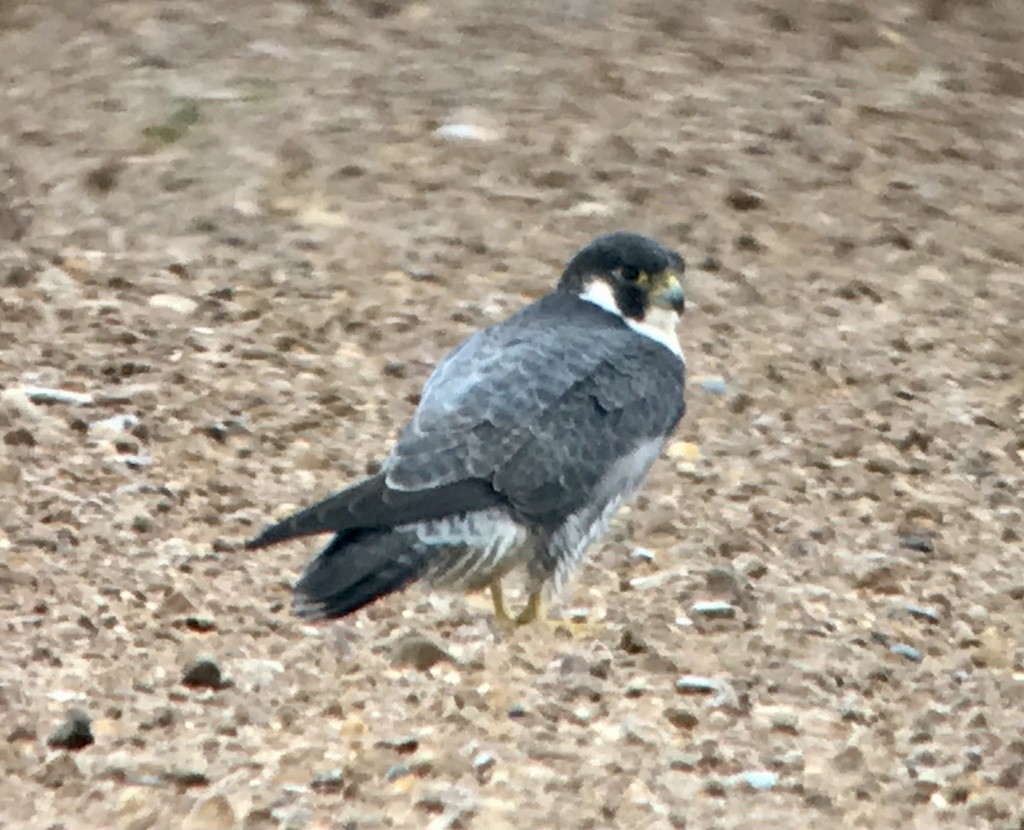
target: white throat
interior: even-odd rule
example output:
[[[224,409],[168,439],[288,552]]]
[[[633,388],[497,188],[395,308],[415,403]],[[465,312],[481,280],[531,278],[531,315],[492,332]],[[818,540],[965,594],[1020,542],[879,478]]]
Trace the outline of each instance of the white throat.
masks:
[[[673,310],[655,307],[649,307],[643,320],[635,320],[624,316],[618,307],[611,286],[602,279],[593,279],[579,296],[584,300],[620,317],[635,331],[661,344],[683,360],[683,355],[677,331],[680,315]]]

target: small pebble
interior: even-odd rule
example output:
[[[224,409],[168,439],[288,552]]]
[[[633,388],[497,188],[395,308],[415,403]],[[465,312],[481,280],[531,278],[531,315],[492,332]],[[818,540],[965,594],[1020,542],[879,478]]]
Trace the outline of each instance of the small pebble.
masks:
[[[798,734],[799,730],[799,719],[797,713],[790,710],[779,710],[772,713],[770,719],[770,723],[772,731],[792,735]]]
[[[113,456],[110,460],[114,462],[123,464],[128,467],[135,469],[152,465],[152,457],[147,454],[129,454]]]
[[[687,709],[679,707],[671,707],[665,710],[665,717],[675,728],[686,731],[692,730],[698,725],[699,721],[697,715]]]
[[[736,615],[736,608],[730,603],[722,601],[715,600],[711,601],[703,601],[694,603],[690,609],[691,616],[701,616],[708,619],[733,619]]]
[[[644,746],[656,746],[664,735],[664,730],[651,723],[632,717],[628,717],[621,722],[619,727],[620,739],[629,745]]]
[[[726,203],[735,210],[743,212],[753,210],[761,207],[764,203],[764,196],[756,191],[749,188],[742,187],[738,187],[731,190],[726,197]]]
[[[907,604],[904,609],[913,617],[933,623],[939,623],[941,618],[939,612],[933,608],[911,604]]]
[[[233,436],[250,432],[245,418],[235,417],[219,421],[212,422],[198,428],[199,432],[206,435],[219,443],[225,443],[227,439]]]
[[[391,766],[385,773],[385,780],[392,782],[412,774],[412,770],[408,764],[399,763]]]
[[[268,659],[254,658],[246,658],[232,662],[232,678],[237,685],[244,690],[252,692],[273,686],[277,678],[285,673],[285,667],[280,661]]]
[[[969,619],[979,623],[983,623],[989,618],[989,610],[982,605],[975,603],[969,606],[965,611],[965,616]]]
[[[759,252],[764,250],[764,245],[756,236],[748,232],[749,233],[742,233],[735,237],[734,244],[737,251]]]
[[[708,705],[712,708],[717,708],[733,710],[739,710],[741,706],[740,698],[732,684],[725,682],[720,682],[718,692]]]
[[[94,743],[94,738],[91,727],[91,721],[88,715],[80,710],[72,710],[65,719],[48,738],[47,743],[50,747],[74,750],[79,750]]]
[[[778,777],[776,773],[769,771],[750,771],[736,774],[730,779],[730,783],[736,785],[743,785],[755,791],[764,791],[773,789],[778,784]]]
[[[727,393],[729,388],[727,383],[722,377],[711,377],[700,381],[699,386],[706,392],[713,395],[723,395]]]
[[[89,394],[53,388],[41,387],[26,387],[21,391],[35,404],[52,403],[62,403],[83,406],[91,405],[94,401],[93,396]]]
[[[345,781],[343,772],[340,770],[331,770],[316,774],[312,779],[310,783],[310,789],[318,793],[340,793],[344,788]]]
[[[762,577],[766,574],[768,569],[765,563],[754,555],[749,553],[744,553],[737,556],[733,561],[734,567],[742,574],[753,579],[758,579]]]
[[[647,643],[640,634],[630,627],[623,630],[620,640],[619,648],[629,654],[639,654],[647,651],[649,647]]]
[[[761,432],[767,432],[771,430],[774,424],[774,420],[771,416],[764,414],[766,415],[761,415],[754,419],[752,423],[753,428]]]
[[[426,637],[416,634],[411,634],[400,639],[394,646],[392,652],[393,663],[400,666],[411,666],[421,671],[426,671],[438,663],[445,661],[451,662],[451,657],[441,646]]]
[[[854,560],[850,567],[852,579],[857,588],[867,589],[882,593],[897,593],[902,586],[903,563],[895,558],[879,553],[868,553],[860,556]]]
[[[389,738],[378,741],[377,745],[397,752],[403,754],[414,753],[419,747],[419,740],[414,736],[409,735],[395,738]]]
[[[714,796],[721,796],[726,794],[726,782],[716,776],[710,776],[704,780],[703,787],[703,791],[708,794]]]
[[[182,683],[188,687],[218,689],[224,685],[224,681],[220,667],[216,662],[208,658],[200,658],[185,668],[182,677]]]
[[[182,830],[230,830],[236,823],[237,818],[230,802],[223,794],[215,794],[197,802],[191,811],[184,819],[181,825]]]
[[[24,427],[19,427],[9,431],[4,434],[4,443],[9,446],[17,446],[34,447],[37,443],[36,438],[30,430]]]
[[[688,753],[674,756],[669,761],[669,768],[678,771],[694,771],[702,760],[702,756],[698,753]]]
[[[731,567],[716,566],[709,569],[705,576],[705,584],[709,592],[718,596],[736,596],[740,589],[740,584],[735,572]]]
[[[438,127],[433,133],[435,137],[446,139],[464,141],[479,141],[483,142],[492,141],[498,137],[495,131],[476,125],[463,123],[450,123]]]
[[[684,675],[677,679],[675,686],[677,692],[686,695],[703,695],[712,694],[716,695],[708,703],[709,708],[740,709],[740,697],[732,685],[726,681],[704,676],[690,675]]]
[[[580,706],[573,710],[573,718],[580,724],[586,724],[590,722],[593,716],[592,710],[588,707],[584,706]]]
[[[58,789],[63,786],[82,777],[81,771],[74,759],[69,753],[54,753],[51,757],[47,758],[35,775],[36,780],[45,786],[52,789]]]
[[[497,762],[495,756],[487,752],[479,752],[473,757],[472,765],[478,777],[486,775],[493,769]]]
[[[700,446],[692,442],[680,441],[676,441],[668,445],[666,452],[667,457],[673,460],[695,462],[701,459]]]
[[[21,741],[33,742],[36,736],[33,730],[26,726],[22,725],[16,725],[7,735],[7,743],[15,743]]]
[[[140,727],[143,731],[146,731],[158,728],[166,728],[172,726],[175,722],[175,715],[173,710],[167,707],[159,709],[152,717],[141,722]]]
[[[589,663],[586,658],[579,654],[573,653],[566,653],[558,656],[549,664],[549,668],[555,670],[562,675],[585,675],[589,674]]]
[[[627,580],[626,586],[631,590],[642,590],[656,588],[676,578],[677,574],[674,570],[666,570],[646,576],[638,577]]]
[[[921,662],[923,659],[923,654],[917,649],[909,645],[902,643],[895,643],[889,646],[890,651],[913,662]]]
[[[88,430],[91,435],[110,438],[116,438],[138,427],[141,422],[137,416],[129,414],[121,414],[89,423]]]
[[[930,553],[934,552],[934,544],[932,538],[927,534],[919,533],[904,535],[901,540],[901,546],[906,549],[926,553]]]
[[[185,627],[189,630],[202,633],[206,633],[215,630],[216,624],[213,619],[205,617],[194,616],[190,616],[185,619]]]
[[[496,758],[490,753],[482,751],[475,755],[472,761],[473,766],[478,769],[483,768],[488,768],[493,767],[496,762]]]
[[[655,554],[651,549],[639,547],[641,548],[634,548],[630,554],[630,559],[636,562],[643,562],[650,563],[655,561]]]
[[[162,773],[160,777],[160,781],[177,787],[181,789],[187,789],[210,786],[210,780],[207,774],[200,770],[181,768],[172,768]]]
[[[150,297],[149,302],[150,307],[164,309],[180,314],[189,314],[195,311],[198,306],[197,302],[187,297],[171,294],[157,294]]]
[[[685,675],[678,678],[675,685],[677,691],[684,694],[709,694],[719,692],[721,688],[721,683],[713,678],[703,676],[689,675]]]

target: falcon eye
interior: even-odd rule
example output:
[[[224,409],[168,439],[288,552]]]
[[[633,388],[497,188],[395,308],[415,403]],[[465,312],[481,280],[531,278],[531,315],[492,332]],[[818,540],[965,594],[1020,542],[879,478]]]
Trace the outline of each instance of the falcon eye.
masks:
[[[620,270],[620,274],[623,279],[629,282],[635,282],[639,280],[640,276],[640,270],[633,266],[622,266]]]

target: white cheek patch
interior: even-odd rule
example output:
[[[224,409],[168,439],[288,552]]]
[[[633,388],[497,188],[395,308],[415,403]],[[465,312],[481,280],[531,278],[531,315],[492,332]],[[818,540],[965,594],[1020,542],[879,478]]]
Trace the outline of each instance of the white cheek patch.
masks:
[[[677,327],[680,318],[678,314],[670,309],[650,307],[642,320],[636,320],[625,317],[617,305],[611,286],[602,279],[593,279],[579,296],[584,300],[620,317],[634,330],[666,347],[676,355],[683,359],[681,346],[678,338]]]

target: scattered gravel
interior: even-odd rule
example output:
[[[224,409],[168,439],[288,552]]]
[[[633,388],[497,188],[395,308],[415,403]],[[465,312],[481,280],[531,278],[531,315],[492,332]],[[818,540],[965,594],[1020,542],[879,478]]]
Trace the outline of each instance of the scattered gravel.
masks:
[[[1024,143],[1020,139],[1024,6],[1018,2],[712,3],[553,3],[317,2],[271,4],[263,16],[241,3],[25,3],[0,4],[0,47],[5,73],[0,185],[0,712],[0,814],[5,828],[301,830],[322,827],[522,828],[1019,828],[1023,820],[1024,644],[1021,292]],[[689,368],[688,413],[643,487],[550,610],[553,620],[585,615],[586,625],[537,625],[507,635],[491,622],[489,598],[412,590],[339,621],[309,624],[290,616],[290,588],[323,537],[250,553],[238,546],[271,519],[377,469],[437,360],[467,334],[549,290],[568,254],[598,232],[626,226],[675,243],[687,259],[687,313],[679,332]],[[71,706],[89,712],[90,747],[79,728],[62,725]],[[508,578],[509,606],[522,608],[522,586]]]

